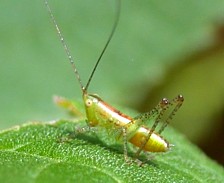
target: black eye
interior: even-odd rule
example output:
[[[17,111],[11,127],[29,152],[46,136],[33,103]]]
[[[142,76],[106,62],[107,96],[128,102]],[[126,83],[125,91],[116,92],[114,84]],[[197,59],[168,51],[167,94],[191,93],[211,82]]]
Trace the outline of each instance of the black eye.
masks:
[[[92,104],[92,100],[88,99],[87,99],[85,103],[87,107],[90,107]]]

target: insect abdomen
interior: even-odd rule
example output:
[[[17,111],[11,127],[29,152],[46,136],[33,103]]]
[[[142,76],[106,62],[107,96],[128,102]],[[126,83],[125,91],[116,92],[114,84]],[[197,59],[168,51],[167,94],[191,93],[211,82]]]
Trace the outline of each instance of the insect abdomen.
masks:
[[[154,132],[153,132],[150,137],[148,141],[142,149],[145,151],[152,152],[166,152],[169,148],[169,143],[158,134],[157,134]],[[129,140],[129,142],[138,147],[142,147],[141,146],[145,141],[147,137],[150,132],[150,129],[142,126],[142,127],[139,128]]]

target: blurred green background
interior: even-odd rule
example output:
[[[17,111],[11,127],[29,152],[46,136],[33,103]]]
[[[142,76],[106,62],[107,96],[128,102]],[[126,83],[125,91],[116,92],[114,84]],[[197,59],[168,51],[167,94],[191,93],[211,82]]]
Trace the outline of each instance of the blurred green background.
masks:
[[[181,1],[175,0],[164,1],[152,0],[137,1],[131,0],[123,0],[120,21],[113,39],[106,52],[90,86],[89,92],[98,94],[109,103],[129,107],[141,112],[149,111],[153,107],[164,97],[171,99],[178,94],[183,94],[185,98],[184,104],[174,119],[171,125],[187,136],[192,141],[197,144],[211,157],[224,164],[224,37],[224,0],[185,0]],[[66,114],[55,106],[52,101],[53,94],[81,100],[81,92],[70,65],[47,12],[43,1],[10,1],[2,0],[0,8],[0,130],[32,120],[42,121],[66,118]],[[105,1],[101,0],[93,1],[87,0],[83,1],[79,0],[73,1],[49,1],[60,27],[74,57],[83,82],[86,83],[94,64],[98,57],[112,28],[115,12],[115,2],[111,0]]]

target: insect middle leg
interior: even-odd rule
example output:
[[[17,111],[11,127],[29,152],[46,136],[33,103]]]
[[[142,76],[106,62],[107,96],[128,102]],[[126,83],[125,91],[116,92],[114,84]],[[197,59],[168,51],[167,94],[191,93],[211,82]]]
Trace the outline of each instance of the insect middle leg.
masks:
[[[120,128],[122,129],[123,140],[123,144],[124,158],[127,163],[129,163],[127,146],[128,146],[127,143],[128,143],[127,138],[127,129],[124,127]]]

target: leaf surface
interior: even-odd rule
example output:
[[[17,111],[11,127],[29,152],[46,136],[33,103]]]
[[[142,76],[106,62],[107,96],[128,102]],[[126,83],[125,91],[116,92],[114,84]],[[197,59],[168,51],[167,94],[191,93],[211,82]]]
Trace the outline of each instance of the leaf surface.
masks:
[[[169,139],[171,143],[176,145],[167,153],[155,154],[155,157],[145,163],[143,167],[139,167],[136,163],[128,164],[124,162],[122,150],[118,148],[114,148],[105,145],[97,138],[93,135],[87,135],[83,134],[66,140],[69,131],[74,128],[74,124],[66,121],[58,121],[55,123],[43,123],[35,122],[19,126],[0,132],[0,181],[3,182],[86,182],[165,182],[224,182],[224,170],[205,156],[200,150],[190,143],[181,135],[169,128],[164,134]]]

